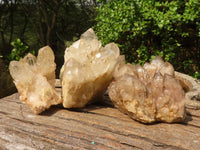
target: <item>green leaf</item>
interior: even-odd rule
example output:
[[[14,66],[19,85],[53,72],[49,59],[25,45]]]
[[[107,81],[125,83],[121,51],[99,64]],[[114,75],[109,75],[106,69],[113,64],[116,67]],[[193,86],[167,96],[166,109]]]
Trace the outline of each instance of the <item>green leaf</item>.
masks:
[[[161,28],[163,28],[164,24],[163,23],[163,19],[159,24],[158,22],[158,27]]]

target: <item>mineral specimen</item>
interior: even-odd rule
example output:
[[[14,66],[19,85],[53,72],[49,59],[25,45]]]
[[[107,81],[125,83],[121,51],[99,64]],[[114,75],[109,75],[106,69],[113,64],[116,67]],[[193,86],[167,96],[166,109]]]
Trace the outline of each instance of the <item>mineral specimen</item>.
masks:
[[[84,107],[88,103],[92,101],[92,100],[101,99],[107,88],[112,79],[112,74],[116,65],[124,60],[120,57],[120,53],[119,49],[117,45],[113,43],[111,43],[103,47],[92,29],[88,29],[84,34],[82,34],[80,39],[71,45],[70,47],[66,49],[64,59],[65,57],[65,62],[61,69],[60,78],[61,78],[62,86],[63,106],[66,108],[77,108]]]
[[[139,65],[123,64],[117,66],[113,74],[114,78],[113,82],[109,85],[109,96],[116,107],[121,111],[127,114],[132,118],[138,121],[145,123],[150,123],[158,121],[171,123],[172,122],[178,122],[183,121],[186,115],[185,110],[185,94],[178,80],[174,78],[174,68],[170,63],[162,61],[161,57],[157,56],[149,63],[145,63],[143,67]]]
[[[37,58],[31,54],[29,54],[19,61],[11,61],[9,67],[10,73],[13,78],[18,91],[21,95],[20,98],[24,103],[28,104],[35,113],[38,114],[47,109],[52,105],[56,105],[57,104],[62,103],[61,97],[58,94],[55,89],[55,71],[56,65],[54,62],[54,55],[52,49],[48,46],[41,48],[38,53],[38,57]]]

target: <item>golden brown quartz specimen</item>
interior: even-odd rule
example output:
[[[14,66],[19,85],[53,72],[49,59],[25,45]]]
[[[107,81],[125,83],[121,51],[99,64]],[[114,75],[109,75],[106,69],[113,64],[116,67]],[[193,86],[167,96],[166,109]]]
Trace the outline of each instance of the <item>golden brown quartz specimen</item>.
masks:
[[[56,65],[54,62],[54,54],[52,50],[49,46],[45,46],[47,47],[44,47],[39,50],[37,58],[33,55],[29,54],[19,61],[11,61],[9,67],[10,73],[13,79],[18,91],[20,94],[20,98],[24,103],[28,104],[35,113],[38,114],[47,109],[52,105],[56,105],[57,104],[62,103],[61,97],[58,94],[55,89],[55,71]]]
[[[109,85],[109,96],[116,107],[121,111],[127,114],[132,118],[138,121],[145,123],[150,123],[158,121],[171,123],[172,122],[178,122],[183,121],[186,115],[185,108],[185,94],[178,80],[174,76],[174,70],[173,66],[169,63],[164,61],[158,56],[153,59],[150,63],[145,63],[143,67],[139,65],[123,64],[117,66],[114,72],[114,78],[113,82]]]
[[[62,86],[63,106],[66,108],[70,108],[77,107],[77,108],[84,107],[88,103],[95,99],[101,99],[107,88],[112,79],[112,74],[116,65],[121,61],[120,53],[119,49],[117,45],[113,43],[107,44],[104,48],[100,42],[92,29],[88,29],[85,33],[82,34],[80,39],[72,44],[69,48],[66,49],[64,59],[65,57],[65,62],[61,69],[60,78],[61,78]]]

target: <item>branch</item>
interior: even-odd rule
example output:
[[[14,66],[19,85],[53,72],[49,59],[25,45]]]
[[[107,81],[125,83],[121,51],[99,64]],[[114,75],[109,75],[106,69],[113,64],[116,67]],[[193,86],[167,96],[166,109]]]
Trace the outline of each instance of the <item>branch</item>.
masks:
[[[41,11],[40,6],[40,1],[38,1],[37,5],[38,13],[39,11],[38,21],[40,33],[39,36],[40,34],[40,41],[42,45],[45,45],[44,34],[42,26],[41,16],[41,12],[40,9]]]
[[[30,11],[28,10],[30,9],[26,9],[28,8],[24,6],[26,5],[21,5],[22,9],[23,7],[24,13],[26,17],[31,23],[33,26],[33,28],[35,32],[37,35],[38,39],[40,39],[40,35],[38,30],[36,26],[37,25],[34,20],[31,19],[34,17],[30,17],[31,15]],[[36,6],[37,6],[37,5],[36,4]],[[39,20],[39,19],[38,18],[38,20]]]

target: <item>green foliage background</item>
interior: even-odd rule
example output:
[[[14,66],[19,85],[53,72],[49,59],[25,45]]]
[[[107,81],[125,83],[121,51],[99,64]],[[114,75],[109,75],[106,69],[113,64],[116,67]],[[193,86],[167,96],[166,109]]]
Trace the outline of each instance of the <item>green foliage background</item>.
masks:
[[[200,78],[200,37],[200,0],[111,0],[113,1],[98,0],[103,4],[97,8],[96,24],[94,27],[97,34],[104,44],[111,42],[117,42],[123,55],[124,53],[128,62],[144,64],[144,62],[151,60],[155,55],[160,55],[167,61],[171,62],[174,66],[176,70],[189,74],[197,78]]]
[[[0,59],[2,59],[7,66],[11,60],[18,60],[23,57],[29,52],[35,52],[37,56],[38,49],[42,47],[48,45],[53,49],[55,55],[55,59],[57,66],[57,76],[59,73],[60,67],[63,65],[64,57],[63,58],[65,47],[66,49],[67,44],[71,43],[75,40],[85,31],[89,28],[94,25],[94,9],[96,6],[96,0],[52,0],[51,1],[45,0],[15,0],[9,1],[5,0],[1,0],[0,3]]]
[[[122,54],[125,54],[127,62],[144,64],[146,61],[150,61],[155,55],[161,55],[167,61],[173,64],[176,70],[193,76],[200,79],[200,0],[89,0],[53,0],[49,1],[45,0],[28,0],[25,2],[22,0],[15,0],[11,1],[3,0],[0,3],[0,59],[4,59],[4,62],[8,64],[10,60],[19,59],[29,52],[34,51],[37,55],[37,51],[41,46],[49,45],[54,51],[56,57],[57,71],[58,72],[63,63],[63,56],[65,48],[78,39],[81,34],[89,28],[93,26],[97,35],[104,45],[110,42],[114,42],[118,44]]]
[[[16,60],[18,61],[22,58],[28,53],[32,53],[34,56],[35,52],[36,51],[30,50],[28,52],[28,47],[27,45],[23,45],[25,44],[19,39],[17,39],[12,42],[11,43],[11,44],[13,48],[11,52],[8,56],[7,59],[8,57],[8,61]]]

